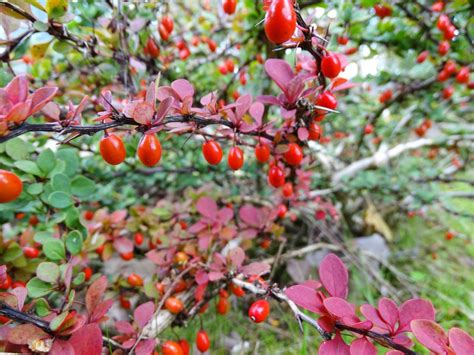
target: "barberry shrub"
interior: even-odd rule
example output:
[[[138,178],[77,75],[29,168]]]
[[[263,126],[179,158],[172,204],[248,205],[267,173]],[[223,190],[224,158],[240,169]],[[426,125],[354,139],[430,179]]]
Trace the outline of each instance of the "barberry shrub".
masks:
[[[472,111],[472,35],[469,23],[472,6],[466,2],[329,2],[323,8],[315,2],[286,0],[189,2],[182,4],[47,1],[1,2],[0,146],[0,351],[22,353],[89,354],[183,354],[213,351],[219,337],[204,327],[209,305],[215,298],[218,317],[226,317],[237,304],[257,327],[272,320],[276,311],[289,312],[303,331],[303,322],[314,328],[318,354],[413,354],[422,349],[437,354],[474,354],[474,339],[464,330],[452,325],[446,332],[440,324],[447,312],[435,312],[436,294],[431,300],[395,294],[397,289],[359,255],[358,237],[374,232],[395,243],[393,227],[406,217],[424,218],[445,234],[445,239],[469,243],[470,223],[455,231],[445,218],[433,220],[431,212],[451,214],[464,221],[472,215],[452,207],[451,197],[472,199],[472,191],[445,193],[438,183],[460,182],[470,185],[472,135],[469,116]],[[280,271],[283,262],[322,249],[324,256],[318,264],[319,279],[291,281]],[[381,298],[353,304],[365,296],[349,293],[350,274],[343,259],[370,277]],[[193,339],[186,339],[166,331],[171,326],[194,327]]]

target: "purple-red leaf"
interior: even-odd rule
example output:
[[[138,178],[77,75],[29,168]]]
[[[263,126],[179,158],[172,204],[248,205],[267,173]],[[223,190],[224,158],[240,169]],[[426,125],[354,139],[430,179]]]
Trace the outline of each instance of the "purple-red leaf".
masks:
[[[187,80],[183,79],[179,79],[174,81],[173,81],[171,85],[172,89],[178,94],[181,100],[181,102],[184,98],[188,97],[192,97],[194,94],[194,89],[192,85]]]
[[[291,67],[285,60],[279,59],[268,59],[265,63],[265,70],[267,74],[280,88],[284,92],[286,92],[287,86],[291,80],[295,76]]]
[[[307,286],[301,285],[296,285],[288,288],[284,291],[288,298],[300,307],[315,313],[320,313],[320,303],[317,297],[316,290],[313,289]]]
[[[153,352],[155,345],[155,340],[153,339],[145,339],[147,340],[143,340],[138,343],[135,349],[135,354],[138,355],[148,355],[153,354]]]
[[[399,318],[399,313],[398,308],[395,302],[387,298],[383,298],[379,300],[378,306],[378,310],[381,317],[387,324],[389,324],[392,330],[395,328],[395,324],[396,324]]]
[[[137,104],[136,104],[132,114],[132,118],[137,122],[144,125],[150,125],[154,114],[154,109],[152,105],[150,103],[146,102],[141,102]]]
[[[14,77],[5,88],[5,89],[8,94],[9,99],[14,105],[20,102],[24,102],[28,96],[28,81],[25,75]]]
[[[436,353],[444,354],[448,346],[448,338],[444,330],[436,323],[432,321],[428,320],[421,319],[417,319],[412,321],[410,325],[411,329],[415,336],[417,340],[427,348],[432,351]]]
[[[318,353],[318,355],[350,355],[350,350],[349,346],[345,343],[340,334],[341,333],[337,333],[334,339],[327,341],[323,342],[320,347]]]
[[[410,321],[418,319],[422,319],[434,321],[435,319],[435,310],[431,302],[425,300],[419,299],[412,299],[405,302],[400,306],[399,311],[400,316],[399,323],[399,332],[404,331],[410,331]]]
[[[13,106],[5,117],[6,122],[21,123],[28,117],[30,110],[31,104],[30,100],[25,102],[20,102]]]
[[[350,347],[350,355],[377,355],[377,351],[374,345],[369,341],[368,341],[366,337],[362,337],[353,341]]]
[[[333,315],[340,318],[345,317],[350,317],[355,315],[355,307],[342,298],[336,297],[329,297],[324,300],[323,303],[327,310]]]
[[[107,287],[107,280],[106,276],[102,276],[94,281],[90,286],[87,291],[85,299],[86,303],[86,307],[89,314],[91,316],[97,306],[101,301],[104,293]]]
[[[31,97],[31,102],[30,115],[40,110],[53,98],[56,93],[58,89],[57,87],[44,87],[35,91]]]
[[[54,342],[50,352],[50,355],[75,355],[75,353],[74,349],[68,340],[56,339]]]
[[[162,101],[161,102],[158,106],[156,113],[155,121],[153,122],[160,122],[166,115],[170,109],[173,104],[174,100],[172,97],[168,97]]]
[[[452,349],[455,351],[456,355],[470,355],[474,354],[474,338],[467,333],[461,329],[457,328],[451,328],[448,332],[449,343]]]
[[[201,197],[198,201],[196,205],[196,207],[199,213],[203,216],[208,218],[213,219],[217,213],[218,209],[217,204],[212,198],[208,197]]]
[[[19,345],[28,344],[35,340],[49,338],[50,336],[42,330],[31,324],[21,324],[17,325],[9,330],[7,337],[8,342]]]
[[[249,264],[244,266],[243,266],[241,270],[244,275],[251,276],[255,275],[260,276],[265,274],[269,272],[270,270],[270,265],[266,263],[262,262],[253,262]]]
[[[102,350],[102,332],[100,328],[96,323],[92,323],[84,326],[72,335],[69,341],[73,347],[76,354],[101,354]]]
[[[112,300],[114,299],[110,299],[102,302],[97,305],[92,314],[89,321],[91,323],[95,322],[100,321],[112,306],[114,301]]]
[[[134,318],[140,329],[142,328],[149,322],[153,315],[154,311],[154,305],[152,301],[145,303],[137,307],[134,312]]]
[[[228,255],[233,265],[239,267],[241,266],[245,258],[245,252],[239,247],[237,247],[230,250]]]
[[[320,279],[324,287],[332,297],[339,297],[345,299],[348,293],[348,287],[349,277],[347,269],[341,259],[334,254],[330,253],[323,259],[320,265],[319,270]]]
[[[136,332],[132,325],[128,322],[124,321],[116,321],[115,324],[115,328],[119,333],[124,334],[135,334]]]

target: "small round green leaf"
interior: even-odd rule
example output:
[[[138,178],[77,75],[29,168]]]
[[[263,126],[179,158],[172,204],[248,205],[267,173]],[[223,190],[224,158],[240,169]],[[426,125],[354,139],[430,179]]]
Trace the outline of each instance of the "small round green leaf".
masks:
[[[62,191],[56,191],[52,193],[51,193],[48,198],[48,202],[51,206],[55,208],[62,209],[66,208],[72,205],[73,202],[71,196],[66,193]]]
[[[43,251],[47,258],[51,260],[56,261],[64,260],[66,256],[65,247],[63,241],[58,239],[52,238],[53,239],[48,239],[43,245]]]
[[[43,281],[49,283],[55,283],[59,277],[59,268],[55,263],[49,262],[43,262],[38,265],[38,267],[36,273],[38,278]]]

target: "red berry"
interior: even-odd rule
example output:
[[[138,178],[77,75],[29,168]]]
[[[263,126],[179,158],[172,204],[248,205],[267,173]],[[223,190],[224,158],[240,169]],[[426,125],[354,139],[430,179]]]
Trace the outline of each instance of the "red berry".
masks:
[[[128,261],[132,259],[133,259],[134,255],[133,251],[126,253],[120,253],[120,256],[123,260]]]
[[[25,257],[31,259],[36,258],[38,257],[40,253],[39,249],[38,249],[34,247],[25,247],[23,248],[23,252],[25,256]]]
[[[288,150],[284,155],[284,157],[287,163],[293,166],[299,166],[304,156],[303,153],[302,149],[298,144],[294,143],[290,143],[288,146]]]
[[[455,237],[455,233],[451,231],[447,231],[445,234],[445,238],[446,240],[450,240],[454,238]]]
[[[283,219],[285,217],[288,210],[285,204],[280,204],[277,209],[277,214],[280,219]]]
[[[317,210],[315,214],[316,221],[317,220],[324,220],[326,217],[326,212],[323,210]]]
[[[164,343],[161,347],[162,355],[184,355],[183,349],[182,348],[180,344],[174,341],[169,340]]]
[[[267,38],[272,42],[276,44],[280,44],[290,40],[294,33],[296,28],[296,13],[295,13],[292,0],[273,0],[266,14],[264,27]]]
[[[225,315],[228,311],[230,306],[228,298],[220,296],[216,308],[217,312],[222,315]]]
[[[21,181],[18,176],[11,172],[4,170],[0,170],[0,203],[7,203],[13,201],[19,197],[23,189],[23,185]]]
[[[294,191],[293,190],[293,184],[290,182],[288,182],[284,184],[282,189],[282,193],[284,197],[288,198],[292,196]]]
[[[162,152],[161,145],[159,140],[155,134],[144,134],[140,141],[137,149],[137,153],[140,160],[144,165],[148,167],[152,167],[160,161]]]
[[[319,125],[315,122],[311,122],[308,128],[308,132],[309,134],[308,136],[309,140],[318,140],[321,138],[322,134],[322,129],[320,125]]]
[[[217,48],[217,44],[212,40],[208,40],[207,45],[208,43],[208,47],[211,52],[215,52]]]
[[[427,58],[429,54],[429,51],[424,51],[422,52],[418,55],[417,60],[416,58],[417,63],[423,63]]]
[[[244,155],[242,149],[238,147],[233,147],[229,150],[228,157],[228,164],[231,169],[235,171],[240,169],[243,166],[244,162]]]
[[[269,159],[270,155],[270,149],[267,144],[261,143],[260,143],[256,146],[255,151],[255,156],[257,160],[261,163],[265,163]]]
[[[450,99],[454,92],[454,87],[450,86],[446,87],[445,87],[442,92],[442,97],[445,99]]]
[[[0,290],[5,290],[9,289],[12,283],[12,279],[8,273],[4,281],[2,282],[0,282]]]
[[[88,267],[85,267],[83,271],[85,275],[85,281],[88,281],[91,277],[93,273],[93,272],[92,268]]]
[[[382,19],[391,15],[392,11],[393,10],[389,7],[384,5],[380,5],[376,4],[378,5],[374,5],[374,9],[377,16]]]
[[[264,321],[265,321],[269,314],[270,310],[270,305],[268,301],[264,300],[258,300],[253,303],[249,309],[248,314],[251,320],[256,323],[260,323]]]
[[[449,60],[445,63],[443,71],[444,70],[450,75],[454,75],[452,74],[456,73],[456,63],[454,61],[450,60]]]
[[[241,85],[243,86],[246,85],[247,81],[246,75],[245,72],[241,72],[239,76],[239,80]]]
[[[455,37],[456,33],[456,28],[453,24],[449,25],[447,29],[443,32],[443,37],[444,39],[449,41],[453,39]]]
[[[316,101],[316,105],[318,106],[325,107],[330,109],[335,110],[337,106],[337,100],[335,96],[330,92],[329,91],[325,91],[317,96]]]
[[[219,71],[222,75],[226,75],[227,73],[227,68],[226,63],[221,63],[218,67]]]
[[[88,221],[92,220],[94,216],[94,212],[89,210],[88,210],[84,212],[84,219],[88,220]]]
[[[443,1],[437,1],[431,5],[431,10],[435,12],[439,12],[443,11],[445,5]]]
[[[142,234],[138,232],[134,234],[134,240],[136,245],[141,245],[143,243],[144,239],[144,238],[143,234]]]
[[[36,215],[32,215],[32,217],[31,215],[28,221],[31,226],[34,226],[38,225],[39,221],[38,217]]]
[[[436,24],[437,28],[441,31],[445,31],[451,24],[451,22],[449,18],[446,14],[441,14],[438,19]]]
[[[186,60],[190,55],[191,54],[189,49],[187,47],[185,48],[184,49],[179,51],[179,56],[181,60]]]
[[[364,133],[367,135],[372,134],[374,129],[373,125],[371,124],[367,124],[364,129]]]
[[[182,348],[183,354],[184,355],[189,355],[190,353],[190,346],[186,339],[180,339],[179,342],[180,347]]]
[[[202,148],[202,152],[204,157],[208,163],[212,165],[216,165],[219,164],[222,159],[223,154],[222,151],[221,147],[218,142],[217,142],[213,140],[208,140],[203,144]]]
[[[338,76],[341,70],[341,64],[339,59],[338,56],[333,53],[328,52],[322,59],[321,64],[321,70],[324,76],[328,78],[334,78]]]
[[[346,45],[348,43],[349,39],[347,36],[343,35],[338,37],[337,38],[337,42],[341,45]]]
[[[146,50],[148,55],[153,58],[158,58],[158,57],[160,54],[160,50],[158,46],[152,37],[149,37],[146,44]]]
[[[107,163],[113,165],[117,165],[121,163],[125,160],[126,154],[125,147],[121,138],[113,134],[109,135],[104,135],[100,142],[100,146],[99,146],[102,157]]]
[[[199,351],[202,352],[206,352],[210,347],[210,341],[207,332],[203,330],[199,330],[196,337],[196,345]]]
[[[226,14],[231,15],[235,12],[237,3],[237,0],[223,0],[223,9]]]
[[[160,24],[158,28],[159,33],[162,40],[164,41],[168,41],[170,33],[167,31],[166,27],[162,24]]]
[[[448,52],[450,48],[450,45],[448,41],[443,41],[439,43],[438,48],[438,53],[442,56],[446,55]]]
[[[131,286],[135,287],[139,287],[143,285],[143,280],[140,275],[139,275],[135,273],[132,273],[128,276],[127,281]]]
[[[170,35],[172,32],[174,27],[174,23],[172,18],[169,16],[164,16],[161,22],[161,23]]]
[[[462,68],[461,68],[456,76],[456,80],[458,83],[467,84],[469,81],[469,77],[470,73],[469,71],[469,67],[464,67]]]
[[[438,81],[443,82],[449,79],[449,73],[445,70],[441,70],[438,75],[437,79]]]
[[[382,93],[379,98],[379,102],[383,104],[384,103],[391,100],[393,95],[392,90],[390,89],[388,89],[383,92]]]
[[[182,301],[179,299],[175,297],[169,297],[165,302],[165,308],[170,312],[174,314],[177,314],[184,310],[184,305]]]
[[[285,181],[285,175],[283,169],[281,168],[276,164],[275,164],[270,167],[268,174],[268,180],[270,184],[271,185],[276,188],[278,188],[284,185]]]
[[[241,297],[245,295],[245,292],[243,288],[232,283],[229,286],[229,290],[237,297]]]
[[[26,283],[22,281],[21,281],[18,280],[13,282],[11,287],[13,288],[11,289],[14,289],[18,287],[26,287]]]
[[[122,308],[126,309],[130,309],[131,308],[131,304],[129,300],[123,296],[120,296],[119,299],[120,304]]]
[[[228,72],[230,73],[234,73],[233,72],[235,68],[235,66],[233,60],[230,58],[228,58],[225,62],[226,67]]]

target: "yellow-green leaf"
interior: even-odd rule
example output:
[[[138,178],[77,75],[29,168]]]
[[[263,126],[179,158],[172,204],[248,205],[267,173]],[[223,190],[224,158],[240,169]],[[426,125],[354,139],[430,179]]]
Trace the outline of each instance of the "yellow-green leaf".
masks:
[[[67,11],[68,9],[68,0],[47,0],[46,3],[46,12],[48,13],[48,17],[51,19],[62,17]]]

